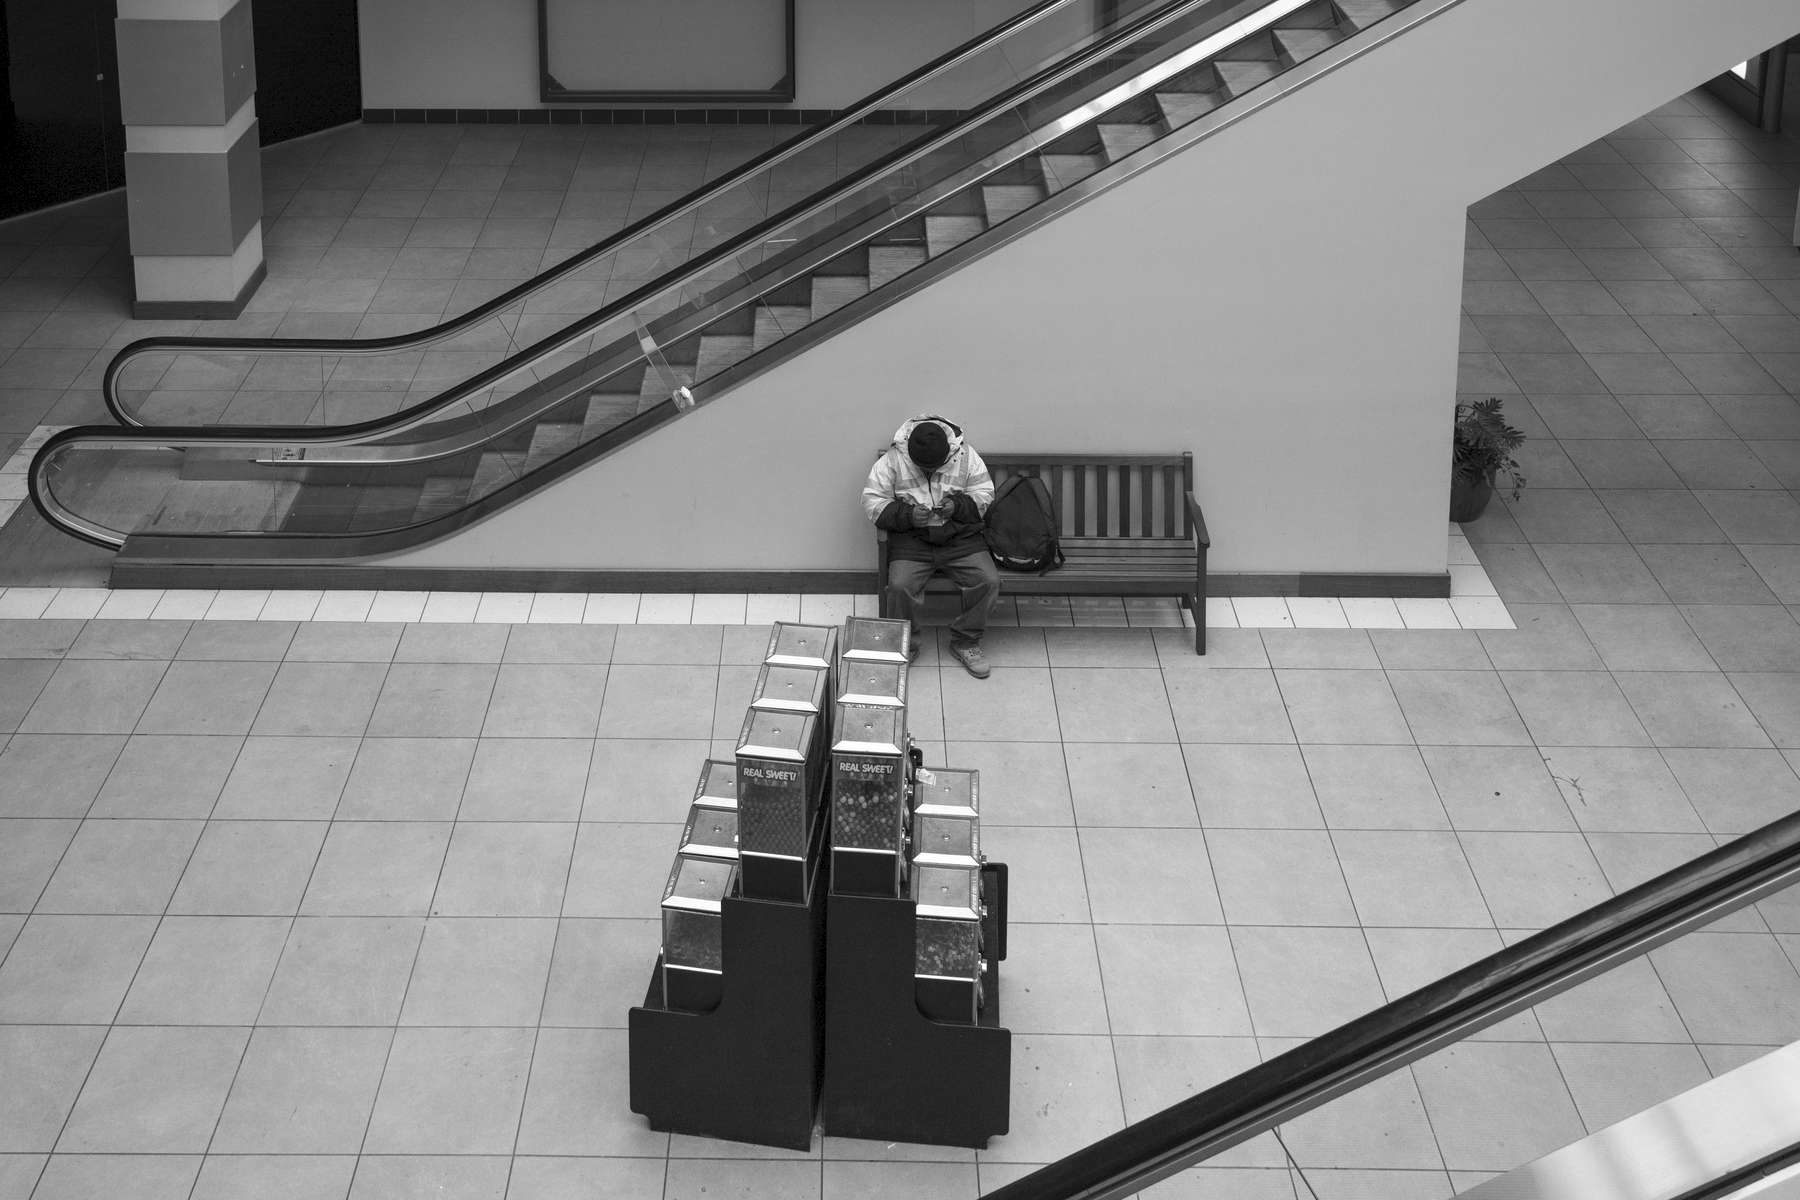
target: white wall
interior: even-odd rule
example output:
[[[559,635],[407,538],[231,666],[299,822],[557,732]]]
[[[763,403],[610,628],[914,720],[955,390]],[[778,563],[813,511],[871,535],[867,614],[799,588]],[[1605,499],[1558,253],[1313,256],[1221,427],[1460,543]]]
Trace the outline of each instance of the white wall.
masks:
[[[870,456],[904,415],[934,408],[964,422],[976,444],[1005,450],[1194,451],[1217,572],[1439,572],[1445,567],[1449,424],[1455,381],[1465,206],[1655,107],[1800,27],[1794,0],[1470,0],[982,259],[634,445],[443,542],[395,558],[410,564],[674,568],[872,568],[874,552],[855,497]]]
[[[796,57],[800,107],[841,108],[1033,5],[1037,0],[856,0],[799,0],[796,9]],[[909,103],[915,107],[964,107],[992,93],[996,72],[1028,70],[1037,60],[1026,61],[1036,51],[1067,44],[1092,30],[1097,6],[1079,0],[1010,42],[1007,56],[985,55],[973,71],[950,73],[915,92]]]
[[[552,37],[547,40],[549,71],[566,89],[628,91],[677,88],[689,90],[766,89],[785,75],[788,62],[783,0],[658,0],[653,4],[620,0],[614,3],[596,3],[592,0],[548,0],[546,5]]]
[[[364,108],[425,108],[429,107],[512,108],[539,107],[535,0],[357,0],[363,103]]]
[[[536,0],[358,0],[363,103],[366,108],[539,108]],[[848,0],[798,0],[796,7],[796,107],[838,109],[1028,6],[1032,0]]]

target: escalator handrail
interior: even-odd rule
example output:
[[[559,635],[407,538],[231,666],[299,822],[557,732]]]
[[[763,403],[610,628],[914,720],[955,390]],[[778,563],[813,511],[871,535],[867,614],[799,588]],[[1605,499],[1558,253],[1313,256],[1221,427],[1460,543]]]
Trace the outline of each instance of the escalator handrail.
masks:
[[[1225,1081],[1162,1110],[986,1195],[981,1200],[1119,1200],[1381,1076],[1800,880],[1800,811],[1786,816]]]
[[[220,353],[368,355],[429,346],[465,333],[494,315],[577,272],[596,259],[621,248],[659,226],[682,217],[760,173],[800,153],[842,129],[857,123],[898,95],[965,62],[1060,9],[1077,4],[1082,0],[1042,0],[1037,4],[969,40],[852,104],[835,118],[760,154],[728,173],[467,312],[423,330],[371,339],[153,337],[129,343],[114,356],[102,377],[103,402],[122,425],[144,427],[141,416],[126,409],[118,394],[118,381],[128,363],[144,354],[182,350]]]
[[[124,543],[116,533],[77,516],[52,495],[47,476],[60,450],[79,441],[124,447],[341,447],[407,431],[431,422],[452,406],[577,341],[621,315],[705,275],[708,270],[794,222],[837,203],[874,179],[930,154],[1007,109],[1016,106],[1106,60],[1120,48],[1154,34],[1220,0],[1170,0],[1096,42],[1039,71],[978,106],[953,125],[870,164],[644,286],[433,397],[389,415],[342,426],[71,427],[51,436],[35,455],[28,473],[28,493],[36,509],[48,522],[77,537],[113,549]],[[1295,0],[1264,0],[1251,15],[1233,24],[1246,27],[1262,15],[1271,23],[1296,6]]]
[[[340,426],[78,426],[58,431],[38,450],[30,475],[31,496],[46,519],[92,541],[94,537],[76,531],[79,523],[46,496],[39,496],[44,467],[61,447],[77,441],[177,448],[201,444],[225,448],[280,445],[304,447],[344,446],[399,433],[431,421],[453,405],[574,342],[636,308],[705,275],[707,271],[794,222],[840,202],[870,181],[931,153],[992,117],[1099,63],[1118,50],[1218,0],[1171,0],[1090,46],[1012,86],[923,143],[899,149],[741,233],[666,274],[437,395],[396,413]],[[1292,0],[1267,0],[1257,12],[1285,9]]]

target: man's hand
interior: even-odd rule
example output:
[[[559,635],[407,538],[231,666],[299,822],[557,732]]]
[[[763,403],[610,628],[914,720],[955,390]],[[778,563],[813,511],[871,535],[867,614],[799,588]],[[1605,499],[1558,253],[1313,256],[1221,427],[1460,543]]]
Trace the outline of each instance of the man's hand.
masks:
[[[936,505],[933,511],[946,520],[950,520],[954,518],[956,508],[955,497],[951,495],[947,495]]]
[[[911,506],[911,517],[913,525],[918,528],[924,528],[937,513],[937,509],[916,503]]]

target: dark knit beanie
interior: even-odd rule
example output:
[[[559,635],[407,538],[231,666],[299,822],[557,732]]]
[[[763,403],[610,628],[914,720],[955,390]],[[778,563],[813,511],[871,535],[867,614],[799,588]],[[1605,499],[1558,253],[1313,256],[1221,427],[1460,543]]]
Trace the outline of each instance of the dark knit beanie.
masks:
[[[907,446],[908,455],[922,470],[930,471],[942,466],[949,456],[949,442],[943,426],[934,421],[925,421],[914,427],[909,436]]]

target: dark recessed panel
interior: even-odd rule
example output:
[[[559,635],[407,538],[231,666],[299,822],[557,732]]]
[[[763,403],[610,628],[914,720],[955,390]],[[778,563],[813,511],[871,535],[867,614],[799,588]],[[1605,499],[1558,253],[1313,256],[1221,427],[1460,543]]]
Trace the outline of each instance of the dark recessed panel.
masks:
[[[742,103],[791,101],[794,96],[794,0],[663,0],[651,5],[637,0],[538,0],[541,99],[547,102],[703,102]]]

